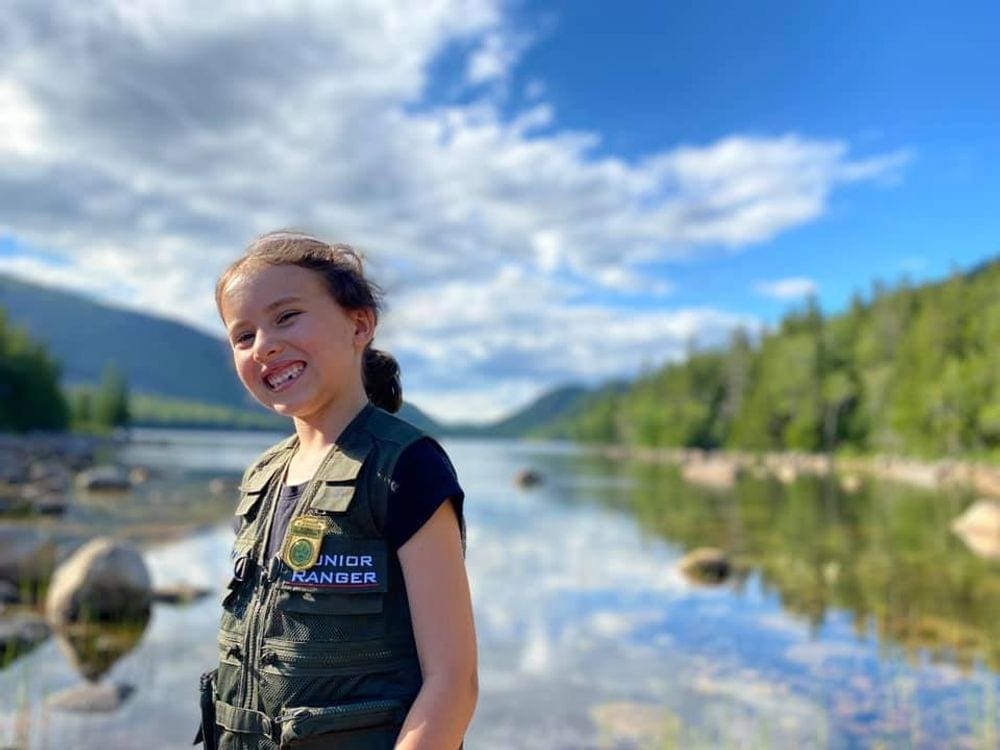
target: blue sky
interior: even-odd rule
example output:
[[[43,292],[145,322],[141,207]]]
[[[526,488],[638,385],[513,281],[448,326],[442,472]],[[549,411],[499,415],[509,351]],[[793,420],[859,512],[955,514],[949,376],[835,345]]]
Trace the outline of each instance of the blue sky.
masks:
[[[291,225],[361,246],[390,299],[377,342],[400,357],[408,398],[440,418],[483,419],[500,415],[551,387],[571,380],[594,383],[681,356],[688,340],[720,341],[732,326],[771,324],[812,289],[829,313],[876,281],[935,279],[999,254],[995,200],[1000,193],[1000,62],[995,51],[1000,12],[994,3],[628,3],[443,0],[432,5],[382,1],[293,4],[220,3],[210,15],[189,0],[166,4],[57,1],[40,10],[33,2],[12,2],[0,16],[0,271],[83,291],[110,303],[149,310],[220,334],[210,294],[214,277],[255,233]]]
[[[523,88],[538,79],[559,114],[559,126],[601,132],[603,151],[636,158],[669,144],[711,141],[735,133],[769,135],[794,132],[825,138],[845,138],[862,153],[905,148],[913,154],[897,184],[888,189],[868,187],[833,197],[824,217],[738,254],[719,249],[710,260],[655,269],[677,283],[673,303],[714,304],[723,299],[735,300],[739,308],[770,319],[781,314],[787,305],[753,294],[746,280],[796,276],[814,279],[824,309],[840,310],[854,289],[868,290],[874,277],[896,282],[904,273],[914,280],[936,278],[1000,252],[995,206],[1000,187],[1000,55],[996,54],[1000,7],[995,3],[815,3],[769,2],[627,3],[611,15],[605,2],[526,3],[519,17],[548,29],[524,55],[514,80]]]

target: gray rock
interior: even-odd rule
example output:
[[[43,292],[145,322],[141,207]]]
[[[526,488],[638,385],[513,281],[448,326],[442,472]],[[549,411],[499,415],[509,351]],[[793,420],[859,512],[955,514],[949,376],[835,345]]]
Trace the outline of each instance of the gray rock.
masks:
[[[40,460],[32,463],[29,468],[28,475],[31,482],[40,484],[49,489],[66,489],[72,484],[72,476],[70,471],[63,463],[53,460]]]
[[[102,683],[98,684],[84,683],[77,686],[66,689],[49,697],[46,701],[48,707],[61,711],[95,713],[116,711],[134,691],[134,687],[130,685]]]
[[[8,581],[19,587],[36,585],[49,579],[55,566],[56,544],[47,533],[22,525],[2,525],[0,529],[0,580]]]
[[[124,621],[148,617],[151,599],[151,581],[146,565],[139,551],[131,545],[103,537],[92,540],[79,549],[56,570],[50,585],[46,602],[46,618],[55,627],[62,627],[73,623],[101,621]]]
[[[98,466],[84,471],[77,475],[76,480],[77,487],[84,490],[96,492],[117,492],[130,490],[132,485],[128,474],[123,468],[116,466]]]

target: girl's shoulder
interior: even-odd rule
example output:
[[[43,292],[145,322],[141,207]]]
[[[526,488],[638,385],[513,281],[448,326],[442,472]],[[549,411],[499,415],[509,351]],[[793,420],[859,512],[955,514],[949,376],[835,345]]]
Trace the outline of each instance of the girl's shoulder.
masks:
[[[254,477],[273,464],[290,451],[295,449],[298,439],[294,434],[272,445],[259,455],[250,463],[245,471],[240,486],[245,486],[252,481]]]
[[[379,440],[396,443],[405,446],[430,435],[411,423],[395,414],[390,413],[378,407],[373,407],[371,415],[366,425],[369,431]]]

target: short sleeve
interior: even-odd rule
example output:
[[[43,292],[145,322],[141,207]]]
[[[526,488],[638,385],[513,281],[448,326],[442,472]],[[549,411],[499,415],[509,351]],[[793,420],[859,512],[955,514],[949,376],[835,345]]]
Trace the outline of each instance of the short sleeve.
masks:
[[[394,550],[398,550],[420,529],[446,499],[451,498],[462,535],[464,541],[464,518],[463,514],[464,492],[459,484],[456,472],[446,453],[436,441],[430,438],[422,438],[406,448],[398,458],[393,472],[388,497],[384,535]]]

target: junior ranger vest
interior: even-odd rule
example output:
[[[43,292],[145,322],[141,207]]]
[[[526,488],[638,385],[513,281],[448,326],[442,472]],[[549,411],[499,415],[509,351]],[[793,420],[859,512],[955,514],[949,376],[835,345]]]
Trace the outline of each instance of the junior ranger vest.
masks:
[[[207,746],[223,749],[332,748],[339,750],[391,750],[407,712],[422,684],[404,581],[398,558],[381,535],[393,468],[402,450],[425,434],[403,421],[368,403],[346,428],[296,502],[280,557],[263,559],[282,476],[298,442],[294,435],[263,454],[245,473],[236,514],[242,519],[233,550],[233,574],[224,601],[219,636],[220,663],[217,671],[202,676],[202,726],[198,736]]]

